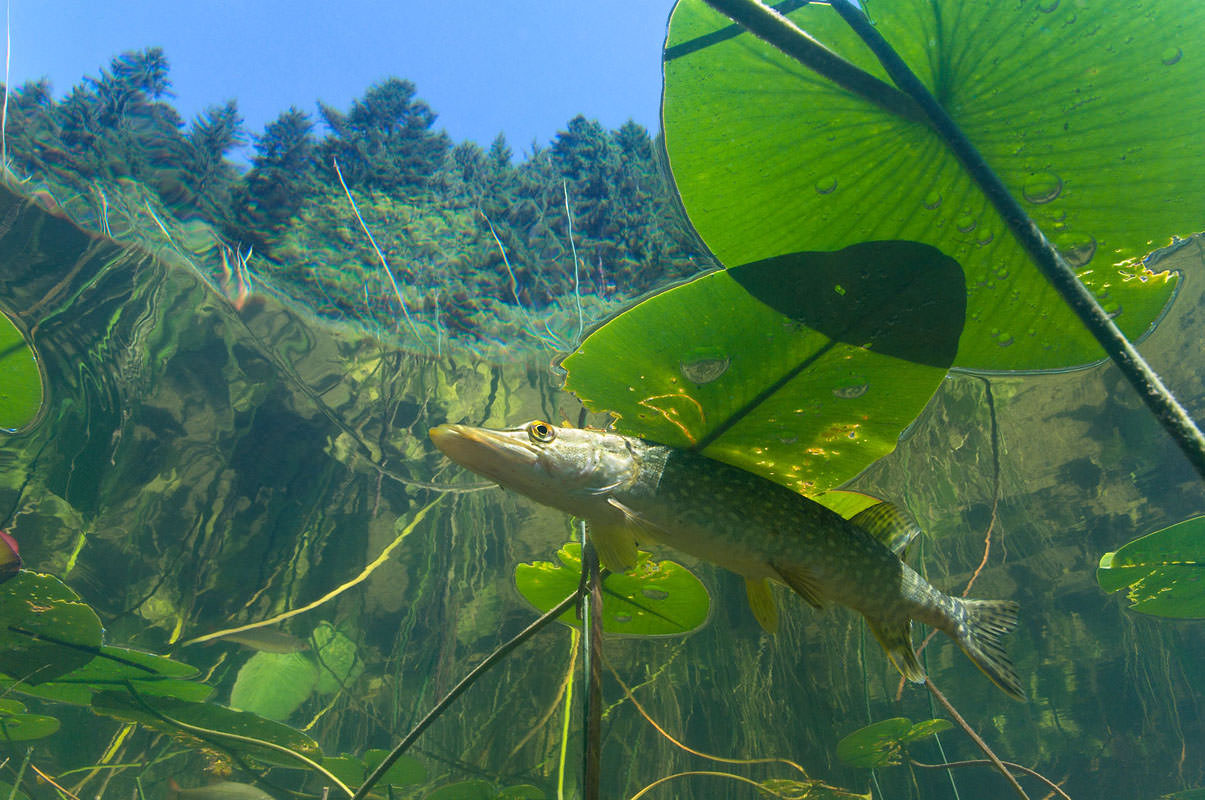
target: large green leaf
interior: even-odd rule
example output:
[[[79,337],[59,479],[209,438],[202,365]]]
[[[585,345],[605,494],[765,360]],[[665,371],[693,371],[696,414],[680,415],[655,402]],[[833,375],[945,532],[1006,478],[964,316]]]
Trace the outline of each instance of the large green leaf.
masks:
[[[16,577],[0,585],[0,671],[31,685],[36,685],[61,676],[86,664],[94,658],[100,647],[103,633],[100,620],[92,609],[80,600],[78,595],[55,577],[22,569]]]
[[[230,706],[278,721],[286,720],[313,692],[318,678],[318,669],[303,653],[281,653],[257,652],[240,669],[231,693]]]
[[[704,454],[756,473],[810,495],[841,484],[893,449],[899,435],[923,409],[953,361],[963,320],[965,290],[959,265],[929,246],[908,242],[873,242],[852,246],[838,253],[799,253],[715,272],[649,298],[594,331],[562,364],[569,373],[565,385],[589,407],[617,414],[617,430],[681,448],[701,448]]]
[[[1098,582],[1107,593],[1126,589],[1132,610],[1156,616],[1198,619],[1205,618],[1205,516],[1198,516],[1133,540],[1114,552],[1105,553],[1100,560],[1097,576]]]
[[[710,597],[702,583],[685,568],[671,561],[653,561],[647,552],[640,551],[636,566],[624,573],[609,574],[603,581],[602,625],[605,633],[650,636],[680,635],[694,630],[703,625],[709,615]],[[569,542],[556,553],[561,564],[538,562],[521,564],[516,567],[515,580],[520,593],[541,611],[548,611],[579,587],[581,572],[581,548],[579,543]],[[560,622],[581,628],[574,609],[561,615]]]
[[[330,694],[350,685],[363,672],[363,663],[359,660],[355,643],[343,633],[328,622],[323,621],[315,628],[312,634],[314,656],[318,663],[318,678],[314,690],[320,694]]]
[[[95,692],[125,688],[127,680],[133,683],[135,690],[142,694],[175,697],[179,699],[198,702],[208,699],[213,693],[213,687],[188,679],[198,674],[195,667],[166,657],[135,650],[110,646],[102,646],[97,657],[78,668],[53,680],[31,686],[10,676],[0,676],[0,681],[13,682],[15,691],[38,698],[79,705],[89,705]]]
[[[0,741],[27,741],[43,738],[57,732],[60,726],[59,720],[54,717],[27,713],[25,705],[9,698],[2,698],[0,702]]]
[[[24,428],[36,418],[43,401],[43,391],[42,380],[36,357],[20,332],[6,315],[0,312],[0,432],[11,432]]]
[[[92,707],[97,713],[123,720],[132,721],[184,738],[196,738],[255,759],[263,763],[292,768],[305,768],[300,761],[274,749],[220,735],[229,733],[277,745],[313,760],[321,760],[321,752],[316,742],[304,733],[288,726],[245,711],[238,711],[212,703],[194,703],[166,697],[141,697],[144,702],[165,717],[208,730],[210,734],[201,734],[183,729],[151,712],[127,692],[100,692],[93,697]]]
[[[874,768],[900,764],[900,754],[903,745],[952,728],[952,723],[943,719],[931,719],[914,724],[907,718],[899,717],[879,721],[852,732],[838,742],[836,754],[843,761],[854,766]]]
[[[1205,116],[1205,5],[1195,0],[1137,0],[1125,3],[1088,3],[1053,0],[892,0],[868,4],[878,29],[938,99],[1130,337],[1143,335],[1169,301],[1176,280],[1144,271],[1140,260],[1148,251],[1205,228],[1205,142],[1199,123]],[[672,171],[686,210],[704,240],[725,264],[738,264],[805,249],[835,250],[863,240],[904,239],[929,243],[962,263],[968,282],[967,326],[955,365],[983,369],[1058,368],[1098,360],[1104,354],[1029,261],[998,216],[930,128],[898,117],[826,80],[738,27],[699,0],[680,0],[671,16],[664,61],[663,128]],[[875,58],[829,6],[813,3],[788,14],[799,26],[861,68],[886,79]]]

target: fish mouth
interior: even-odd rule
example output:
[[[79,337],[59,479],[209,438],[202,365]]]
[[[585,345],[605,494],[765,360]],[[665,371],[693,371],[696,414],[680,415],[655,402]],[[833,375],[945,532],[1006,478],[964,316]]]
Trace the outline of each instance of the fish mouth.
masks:
[[[459,424],[443,424],[429,430],[429,436],[436,447],[454,462],[474,472],[499,482],[504,482],[512,470],[518,467],[530,467],[538,461],[539,453],[527,440],[527,433],[523,430],[500,431]]]

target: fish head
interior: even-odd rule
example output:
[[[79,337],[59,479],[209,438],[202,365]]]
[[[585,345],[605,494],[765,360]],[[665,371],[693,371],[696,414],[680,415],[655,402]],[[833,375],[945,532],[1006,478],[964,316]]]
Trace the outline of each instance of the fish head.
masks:
[[[611,493],[633,483],[639,472],[637,441],[625,436],[596,430],[554,426],[542,420],[534,420],[516,428],[494,429],[457,424],[441,425],[429,431],[433,443],[454,462],[501,485],[547,505],[586,519],[596,519],[613,512],[608,503]]]

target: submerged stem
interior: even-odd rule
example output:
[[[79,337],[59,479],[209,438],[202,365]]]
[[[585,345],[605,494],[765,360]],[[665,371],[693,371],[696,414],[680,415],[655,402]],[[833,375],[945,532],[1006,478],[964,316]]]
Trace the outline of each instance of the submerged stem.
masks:
[[[1012,774],[985,741],[980,737],[942,693],[938,690],[930,678],[926,678],[925,684],[931,693],[947,711],[955,721],[987,756],[989,760],[1011,785],[1022,800],[1031,800]]]

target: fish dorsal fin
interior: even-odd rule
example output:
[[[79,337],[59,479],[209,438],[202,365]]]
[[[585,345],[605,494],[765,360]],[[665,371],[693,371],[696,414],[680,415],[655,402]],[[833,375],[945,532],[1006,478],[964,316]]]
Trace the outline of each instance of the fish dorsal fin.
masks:
[[[750,607],[755,617],[763,629],[770,634],[776,634],[778,627],[778,613],[769,582],[763,578],[746,578],[746,585],[747,595]]]
[[[867,619],[868,626],[893,663],[905,678],[914,683],[923,683],[926,679],[925,671],[917,659],[911,639],[911,620],[906,618],[901,622]]]
[[[816,609],[822,609],[824,605],[824,598],[822,589],[812,574],[803,569],[783,567],[771,562],[771,565],[786,584]]]
[[[634,534],[630,529],[622,526],[611,526],[588,523],[588,535],[598,553],[601,564],[612,572],[622,573],[635,566],[637,559],[637,547]]]
[[[880,502],[867,508],[850,518],[850,522],[860,527],[901,558],[908,546],[920,532],[920,528],[907,512],[888,502]]]

